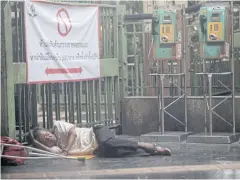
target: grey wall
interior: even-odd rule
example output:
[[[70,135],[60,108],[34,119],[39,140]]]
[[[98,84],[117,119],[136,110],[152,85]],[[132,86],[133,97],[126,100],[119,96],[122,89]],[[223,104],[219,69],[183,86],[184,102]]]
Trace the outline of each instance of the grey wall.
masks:
[[[121,104],[122,108],[122,126],[123,134],[130,135],[139,135],[155,131],[158,131],[159,124],[158,119],[158,103],[157,97],[126,97]],[[187,113],[188,111],[188,130],[194,132],[204,132],[204,104],[203,98],[199,97],[189,97],[187,102],[188,106]],[[220,106],[218,106],[215,110],[218,114],[222,116],[232,124],[232,112],[231,99],[224,101]],[[167,111],[179,119],[184,122],[184,103],[183,99],[181,99],[169,107]],[[213,132],[232,132],[232,127],[223,121],[215,115],[213,115]],[[165,131],[183,131],[184,127],[177,122],[171,117],[165,113]],[[236,128],[237,132],[240,132],[240,107],[240,97],[236,97]],[[215,97],[213,100],[213,107],[225,98],[223,97]],[[174,100],[171,98],[165,98],[165,106]]]

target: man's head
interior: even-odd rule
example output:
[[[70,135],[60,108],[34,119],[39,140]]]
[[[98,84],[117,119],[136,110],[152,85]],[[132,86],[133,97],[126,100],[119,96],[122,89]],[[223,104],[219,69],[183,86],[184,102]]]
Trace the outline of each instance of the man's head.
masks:
[[[35,139],[39,142],[48,147],[51,147],[56,145],[57,139],[56,141],[56,136],[49,131],[45,129],[37,127],[33,129],[33,135],[34,139]]]

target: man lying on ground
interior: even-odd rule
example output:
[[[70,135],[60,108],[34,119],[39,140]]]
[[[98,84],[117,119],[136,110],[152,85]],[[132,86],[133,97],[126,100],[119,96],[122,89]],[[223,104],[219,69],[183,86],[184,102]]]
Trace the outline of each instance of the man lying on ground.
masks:
[[[117,138],[111,130],[107,127],[102,125],[98,125],[92,128],[79,128],[72,124],[62,121],[55,121],[53,129],[50,131],[42,128],[36,127],[30,135],[34,147],[50,152],[57,153],[64,155],[86,155],[95,154],[101,157],[119,157],[126,156],[129,154],[134,154],[139,149],[143,150],[150,155],[171,155],[171,151],[169,149],[156,146],[156,145],[148,143],[138,142],[127,140]]]

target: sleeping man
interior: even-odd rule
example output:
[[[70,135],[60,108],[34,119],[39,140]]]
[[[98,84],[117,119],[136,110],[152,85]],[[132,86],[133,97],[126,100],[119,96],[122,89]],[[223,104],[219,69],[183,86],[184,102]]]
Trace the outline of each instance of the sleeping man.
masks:
[[[50,152],[54,153],[58,153],[64,155],[89,155],[94,154],[101,157],[121,157],[137,153],[137,150],[140,149],[144,150],[147,154],[152,155],[172,155],[169,149],[156,146],[155,144],[146,143],[127,140],[117,138],[114,134],[108,127],[101,125],[96,126],[92,128],[79,128],[72,124],[68,123],[64,121],[55,121],[53,129],[51,131],[44,129],[38,127],[34,129],[32,133],[30,133],[30,138],[34,147]]]

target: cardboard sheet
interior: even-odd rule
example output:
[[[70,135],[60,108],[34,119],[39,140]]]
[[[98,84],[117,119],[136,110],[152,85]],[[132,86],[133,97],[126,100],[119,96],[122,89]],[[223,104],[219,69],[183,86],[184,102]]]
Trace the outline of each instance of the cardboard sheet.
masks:
[[[91,159],[97,156],[93,155],[81,155],[79,156],[72,156],[70,157],[77,158],[85,158],[86,160]]]

